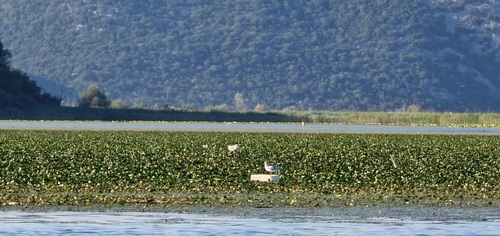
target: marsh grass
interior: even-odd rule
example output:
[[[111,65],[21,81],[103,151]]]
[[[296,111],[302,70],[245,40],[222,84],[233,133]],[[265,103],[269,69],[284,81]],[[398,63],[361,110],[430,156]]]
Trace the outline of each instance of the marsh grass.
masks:
[[[324,123],[347,124],[374,124],[397,125],[424,125],[447,126],[463,126],[496,127],[500,126],[500,114],[492,113],[439,113],[417,112],[331,112],[326,111],[322,112],[300,112],[286,113],[288,114],[302,120],[312,123]]]
[[[300,207],[383,206],[499,206],[500,186],[499,158],[500,148],[500,137],[464,135],[342,134],[264,133],[183,132],[123,131],[57,131],[1,130],[0,135],[0,205],[6,207],[52,206],[133,205],[140,207],[153,206],[239,206],[262,207],[287,206]],[[248,179],[251,174],[264,173],[263,161],[271,161],[282,167],[280,183],[255,182]],[[238,143],[240,147],[236,152],[229,152],[226,145]]]
[[[257,112],[250,111],[246,112],[216,111],[218,110],[204,111],[166,110],[138,109],[113,109],[91,108],[61,107],[37,107],[28,109],[0,109],[0,119],[33,120],[90,120],[113,121],[199,121],[222,122],[227,121],[250,122],[296,122],[344,124],[361,124],[411,125],[456,126],[483,127],[500,127],[500,114],[492,113],[448,113],[426,112],[344,112],[322,111],[279,111]]]

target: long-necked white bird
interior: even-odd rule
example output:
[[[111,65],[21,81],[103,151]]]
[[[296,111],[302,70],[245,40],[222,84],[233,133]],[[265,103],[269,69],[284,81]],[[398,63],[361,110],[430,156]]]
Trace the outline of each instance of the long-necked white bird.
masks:
[[[232,152],[237,150],[239,147],[236,143],[235,145],[230,145],[228,146],[228,150]]]
[[[265,170],[270,173],[270,175],[274,172],[281,170],[279,169],[281,168],[271,163],[265,162]]]

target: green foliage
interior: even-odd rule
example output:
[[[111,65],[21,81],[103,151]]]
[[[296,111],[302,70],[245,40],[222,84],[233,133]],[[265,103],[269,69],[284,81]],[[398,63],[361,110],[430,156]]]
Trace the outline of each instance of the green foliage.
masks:
[[[3,73],[5,73],[10,67],[10,60],[12,56],[12,54],[8,50],[3,48],[3,45],[0,41],[0,68]]]
[[[38,204],[109,204],[151,202],[180,205],[201,204],[260,204],[259,196],[268,194],[287,197],[264,199],[267,205],[287,205],[308,206],[313,195],[315,206],[338,204],[329,200],[349,196],[372,196],[371,205],[387,200],[402,199],[400,203],[423,204],[427,201],[447,204],[485,199],[497,201],[500,193],[499,152],[500,136],[390,135],[260,133],[156,132],[103,131],[0,131],[0,141],[2,148],[0,152],[0,204],[24,204],[34,202]],[[248,179],[251,174],[265,173],[263,165],[264,161],[271,161],[281,166],[282,181],[276,184],[253,182]],[[227,150],[228,144],[239,144],[240,148],[235,153]],[[36,192],[36,198],[31,200],[26,197],[26,191]],[[346,205],[361,204],[352,199]]]
[[[111,101],[110,107],[114,109],[124,109],[128,107],[119,99],[117,100],[115,100]]]
[[[79,102],[79,106],[82,107],[102,108],[106,108],[110,107],[111,103],[111,102],[106,96],[106,95],[101,92],[97,86],[93,85],[90,85],[87,90],[81,94],[80,95]]]
[[[43,104],[48,105],[56,105],[58,106],[61,100],[54,97],[46,93],[42,93],[41,90],[34,81],[29,79],[28,75],[17,69],[12,69],[10,65],[10,60],[12,55],[8,50],[3,48],[2,42],[0,42],[0,108],[4,108],[8,107],[15,108],[25,108]]]
[[[56,92],[64,91],[67,103],[78,99],[78,94],[93,83],[105,89],[112,100],[120,99],[129,106],[148,108],[169,104],[173,107],[195,107],[200,110],[226,103],[231,110],[246,110],[263,103],[270,110],[337,110],[394,111],[414,106],[426,111],[499,112],[500,67],[496,58],[499,44],[494,41],[495,12],[482,12],[486,7],[477,8],[468,1],[411,1],[403,3],[391,0],[357,1],[255,1],[237,0],[231,1],[177,0],[123,1],[3,0],[0,12],[0,34],[17,55],[13,60],[16,65],[44,84],[46,89]],[[475,19],[488,25],[476,29],[492,29],[487,32],[461,26],[451,28],[444,24],[456,14],[461,14],[468,8],[477,9],[477,17],[455,17],[461,19]],[[241,93],[243,100],[234,101],[235,93]]]

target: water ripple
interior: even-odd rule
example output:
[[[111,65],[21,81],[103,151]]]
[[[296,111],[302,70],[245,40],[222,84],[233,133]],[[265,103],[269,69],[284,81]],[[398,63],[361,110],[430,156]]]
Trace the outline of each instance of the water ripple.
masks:
[[[202,214],[158,213],[116,212],[35,212],[7,211],[0,216],[0,235],[154,235],[290,235],[426,235],[496,235],[500,230],[500,220],[480,221],[431,221],[378,217],[362,219],[335,217],[312,217],[304,220],[294,217],[274,218],[246,218],[237,216]]]

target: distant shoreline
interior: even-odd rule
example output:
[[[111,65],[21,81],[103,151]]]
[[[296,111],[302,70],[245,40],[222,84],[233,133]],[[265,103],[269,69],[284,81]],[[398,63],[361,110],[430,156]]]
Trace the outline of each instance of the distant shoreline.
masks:
[[[500,113],[449,113],[427,112],[360,112],[338,111],[292,111],[284,112],[276,111],[260,112],[248,111],[244,112],[224,111],[201,111],[134,109],[110,109],[94,108],[60,107],[47,106],[49,107],[36,107],[28,109],[0,109],[0,120],[65,121],[132,121],[187,122],[266,122],[281,123],[326,124],[349,125],[372,125],[427,126],[474,127],[489,128],[500,127]]]

